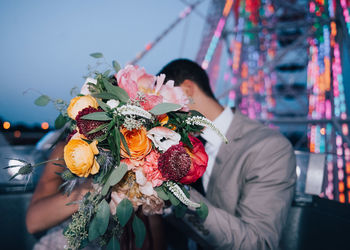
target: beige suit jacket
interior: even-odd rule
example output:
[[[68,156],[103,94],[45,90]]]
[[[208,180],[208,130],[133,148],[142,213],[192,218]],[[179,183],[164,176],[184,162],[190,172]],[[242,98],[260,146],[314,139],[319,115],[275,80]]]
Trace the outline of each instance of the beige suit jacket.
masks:
[[[182,229],[187,227],[188,234],[206,249],[277,249],[282,229],[284,225],[293,196],[296,178],[295,169],[296,163],[292,146],[280,133],[246,117],[236,110],[234,118],[226,135],[228,139],[228,144],[222,144],[217,155],[209,183],[205,198],[194,189],[190,191],[192,201],[203,201],[208,205],[209,213],[207,218],[202,225],[193,222],[193,216],[187,214],[183,219],[185,223]],[[202,233],[207,230],[206,234]]]

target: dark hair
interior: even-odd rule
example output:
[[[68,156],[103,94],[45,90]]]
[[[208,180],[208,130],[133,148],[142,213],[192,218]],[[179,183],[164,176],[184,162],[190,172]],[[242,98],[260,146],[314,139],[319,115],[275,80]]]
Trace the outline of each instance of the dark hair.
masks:
[[[216,99],[211,89],[208,76],[205,70],[200,67],[197,63],[192,61],[188,59],[177,59],[172,61],[162,68],[158,74],[158,75],[163,74],[167,75],[165,81],[170,80],[174,80],[174,86],[178,86],[186,80],[190,80],[196,83],[196,84],[207,96],[213,98],[215,101]]]

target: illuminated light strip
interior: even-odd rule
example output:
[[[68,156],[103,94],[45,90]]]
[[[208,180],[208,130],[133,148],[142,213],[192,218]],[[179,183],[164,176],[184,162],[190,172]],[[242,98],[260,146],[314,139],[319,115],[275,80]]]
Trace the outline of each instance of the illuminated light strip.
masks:
[[[196,8],[202,1],[198,0],[200,1],[198,1],[191,5],[186,7],[183,11],[181,11],[177,19],[172,23],[152,42],[148,43],[145,47],[143,51],[139,52],[133,60],[126,64],[135,64],[141,59],[157,44],[172,30]]]
[[[349,9],[347,5],[347,1],[345,0],[340,0],[340,6],[341,4],[344,20],[345,20],[348,31],[349,35],[350,33],[350,18]]]
[[[219,21],[209,46],[207,52],[201,65],[204,70],[206,70],[207,69],[212,58],[220,38],[227,19],[228,14],[229,14],[233,4],[233,0],[226,0],[222,16]]]

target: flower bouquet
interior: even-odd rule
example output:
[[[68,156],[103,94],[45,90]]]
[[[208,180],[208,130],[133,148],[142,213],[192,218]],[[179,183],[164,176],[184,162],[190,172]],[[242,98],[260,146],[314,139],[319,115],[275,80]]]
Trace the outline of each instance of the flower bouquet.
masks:
[[[144,241],[146,230],[142,220],[137,216],[136,211],[140,211],[145,215],[162,214],[165,204],[172,204],[176,216],[183,216],[187,208],[195,210],[200,218],[205,219],[208,213],[208,207],[203,203],[199,204],[191,201],[186,186],[194,182],[203,175],[207,166],[208,157],[200,140],[193,135],[199,134],[204,126],[212,128],[226,140],[210,121],[198,112],[188,109],[189,100],[179,87],[175,87],[173,81],[164,82],[166,75],[154,76],[146,73],[144,69],[136,66],[129,65],[122,69],[114,61],[113,66],[117,73],[112,76],[108,70],[103,73],[95,72],[95,78],[88,78],[78,95],[69,102],[67,109],[62,109],[55,125],[68,123],[72,131],[68,137],[64,152],[65,170],[60,174],[63,180],[61,187],[69,194],[81,178],[92,178],[94,190],[85,195],[79,203],[79,209],[72,217],[72,221],[64,231],[70,249],[80,249],[90,242],[96,242],[110,249],[118,249],[124,227],[128,224],[132,226],[136,247],[141,247]],[[34,168],[28,165],[22,167],[19,172],[23,174],[29,173],[28,168]],[[47,100],[42,96],[35,101],[39,105]]]

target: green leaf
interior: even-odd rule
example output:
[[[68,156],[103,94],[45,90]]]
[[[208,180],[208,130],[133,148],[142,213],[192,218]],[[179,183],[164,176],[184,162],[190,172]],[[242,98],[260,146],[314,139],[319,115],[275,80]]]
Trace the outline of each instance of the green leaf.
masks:
[[[112,70],[106,70],[103,74],[104,77],[108,77],[111,71]]]
[[[108,127],[109,123],[106,123],[102,124],[96,128],[89,131],[87,134],[92,134],[104,129],[104,128]]]
[[[125,138],[123,134],[121,133],[120,132],[120,137],[124,147],[126,150],[129,156],[130,156],[130,151]]]
[[[55,128],[58,129],[62,128],[66,123],[67,121],[65,117],[60,113],[56,119],[55,122]]]
[[[118,126],[114,128],[114,134],[116,150],[113,152],[115,157],[117,158],[115,159],[119,159],[120,157],[120,143],[121,139],[120,136],[120,132],[118,128],[117,128]]]
[[[176,111],[180,109],[181,109],[182,106],[178,104],[170,103],[162,103],[157,105],[149,111],[151,113],[155,115],[159,115],[167,113],[172,111]]]
[[[114,170],[109,178],[110,185],[113,186],[119,183],[120,181],[124,176],[128,170],[127,164],[123,163],[118,167],[114,169],[116,170]]]
[[[120,182],[120,181],[124,176],[126,173],[128,169],[127,165],[123,163],[119,165],[121,166],[114,169],[108,178],[101,192],[102,195],[106,195],[110,186],[113,186]]]
[[[116,214],[122,227],[123,227],[126,225],[130,218],[132,214],[133,210],[133,206],[131,202],[127,199],[125,198],[118,204]]]
[[[106,248],[106,250],[120,250],[120,245],[117,238],[114,235],[110,240]]]
[[[127,102],[129,99],[129,97],[126,91],[123,89],[119,87],[112,85],[107,79],[103,78],[102,80],[107,91],[107,92],[112,94],[118,97],[118,101],[119,100],[123,102]]]
[[[135,244],[137,248],[141,248],[143,244],[146,234],[146,229],[144,224],[142,220],[135,215],[133,221],[132,225],[133,231],[135,235]]]
[[[96,98],[107,99],[113,99],[118,100],[118,97],[115,95],[110,93],[104,92],[100,92],[102,93],[92,94],[92,96]]]
[[[198,116],[205,117],[203,114],[196,110],[191,110],[188,112],[192,115],[190,116]]]
[[[181,203],[179,205],[174,207],[174,212],[176,217],[179,218],[183,218],[187,210],[187,209],[186,205],[185,205]]]
[[[94,52],[96,53],[91,53],[90,56],[94,58],[102,58],[103,56],[103,54],[99,52]]]
[[[49,103],[50,99],[47,95],[42,95],[36,99],[34,103],[36,104],[34,105],[41,106],[45,106]]]
[[[117,74],[118,72],[121,68],[118,62],[114,60],[113,59],[112,64],[114,69]]]
[[[105,121],[112,120],[112,118],[108,116],[107,116],[106,112],[96,112],[92,113],[85,115],[81,117],[83,119],[92,120]]]
[[[104,198],[98,205],[96,214],[91,223],[89,229],[89,241],[93,241],[94,240],[101,235],[103,235],[106,231],[108,226],[110,213],[110,209],[108,204],[106,200]]]
[[[99,106],[105,111],[109,111],[110,109],[108,105],[101,100],[100,99],[96,99],[96,101],[97,101]]]
[[[178,206],[180,203],[181,202],[177,199],[179,198],[176,198],[169,190],[168,195],[169,199],[172,205],[174,206]]]
[[[200,202],[200,207],[195,209],[197,210],[196,211],[199,217],[203,220],[205,220],[207,218],[208,214],[208,208],[206,204],[202,202]]]
[[[169,197],[163,189],[162,187],[156,187],[154,188],[157,193],[158,197],[162,199],[163,200],[169,200]]]

